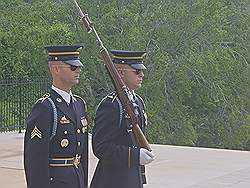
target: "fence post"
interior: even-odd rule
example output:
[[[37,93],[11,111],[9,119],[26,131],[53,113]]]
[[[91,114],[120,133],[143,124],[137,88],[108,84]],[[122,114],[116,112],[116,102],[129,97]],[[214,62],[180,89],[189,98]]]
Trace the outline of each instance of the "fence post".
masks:
[[[23,115],[22,110],[23,100],[22,102],[23,97],[22,99],[23,85],[23,78],[22,75],[19,79],[19,87],[20,85],[19,90],[19,126],[18,124],[19,133],[21,133],[22,125],[22,117]]]

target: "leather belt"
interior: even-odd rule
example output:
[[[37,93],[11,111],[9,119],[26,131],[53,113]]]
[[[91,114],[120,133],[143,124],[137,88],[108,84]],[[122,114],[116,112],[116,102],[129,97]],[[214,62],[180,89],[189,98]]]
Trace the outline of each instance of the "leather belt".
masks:
[[[81,156],[76,155],[75,157],[65,158],[49,158],[49,166],[54,167],[59,167],[74,166],[77,168],[78,168],[79,163],[80,165],[80,160]]]

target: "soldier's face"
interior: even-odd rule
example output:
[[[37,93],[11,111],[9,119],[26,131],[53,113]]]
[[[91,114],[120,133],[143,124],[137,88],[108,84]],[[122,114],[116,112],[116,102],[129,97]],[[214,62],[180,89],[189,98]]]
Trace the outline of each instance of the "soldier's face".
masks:
[[[81,68],[79,67],[73,67],[67,64],[63,67],[60,67],[61,78],[63,79],[65,83],[67,83],[72,86],[79,83]]]
[[[123,79],[123,80],[128,88],[131,90],[135,90],[139,88],[140,87],[141,87],[144,75],[142,70],[140,70],[134,69],[128,65],[123,65],[125,66],[121,69],[122,73],[121,75]]]
[[[66,87],[70,87],[70,88],[76,84],[79,83],[81,68],[82,67],[78,67],[72,66],[68,64],[62,62],[58,62],[55,66],[55,75],[59,81],[65,85]]]

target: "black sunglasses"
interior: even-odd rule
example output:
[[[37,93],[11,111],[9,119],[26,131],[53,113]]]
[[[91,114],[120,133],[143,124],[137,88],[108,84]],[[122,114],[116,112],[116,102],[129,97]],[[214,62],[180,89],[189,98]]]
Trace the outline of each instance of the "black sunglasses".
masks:
[[[124,70],[128,70],[134,72],[135,72],[136,75],[138,75],[144,72],[142,71],[144,70],[138,69],[122,69]]]
[[[71,66],[69,67],[71,71],[74,71],[78,68],[82,69],[81,68],[80,66],[69,65]]]
[[[132,71],[136,73],[136,75],[138,75],[142,73],[144,71],[140,69],[133,69]]]

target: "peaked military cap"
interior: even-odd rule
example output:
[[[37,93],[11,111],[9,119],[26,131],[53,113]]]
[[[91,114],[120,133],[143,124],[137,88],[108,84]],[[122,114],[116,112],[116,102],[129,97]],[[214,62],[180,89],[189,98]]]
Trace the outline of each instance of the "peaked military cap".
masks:
[[[46,46],[45,48],[48,52],[48,61],[62,61],[67,64],[75,66],[83,66],[83,65],[80,60],[80,54],[79,50],[84,46],[82,45],[55,45],[53,46]]]
[[[117,64],[127,64],[131,66],[132,68],[141,70],[142,69],[146,69],[146,68],[143,63],[143,58],[146,54],[146,52],[144,51],[133,51],[115,50],[111,50],[110,52],[112,53],[113,57],[113,62]]]

